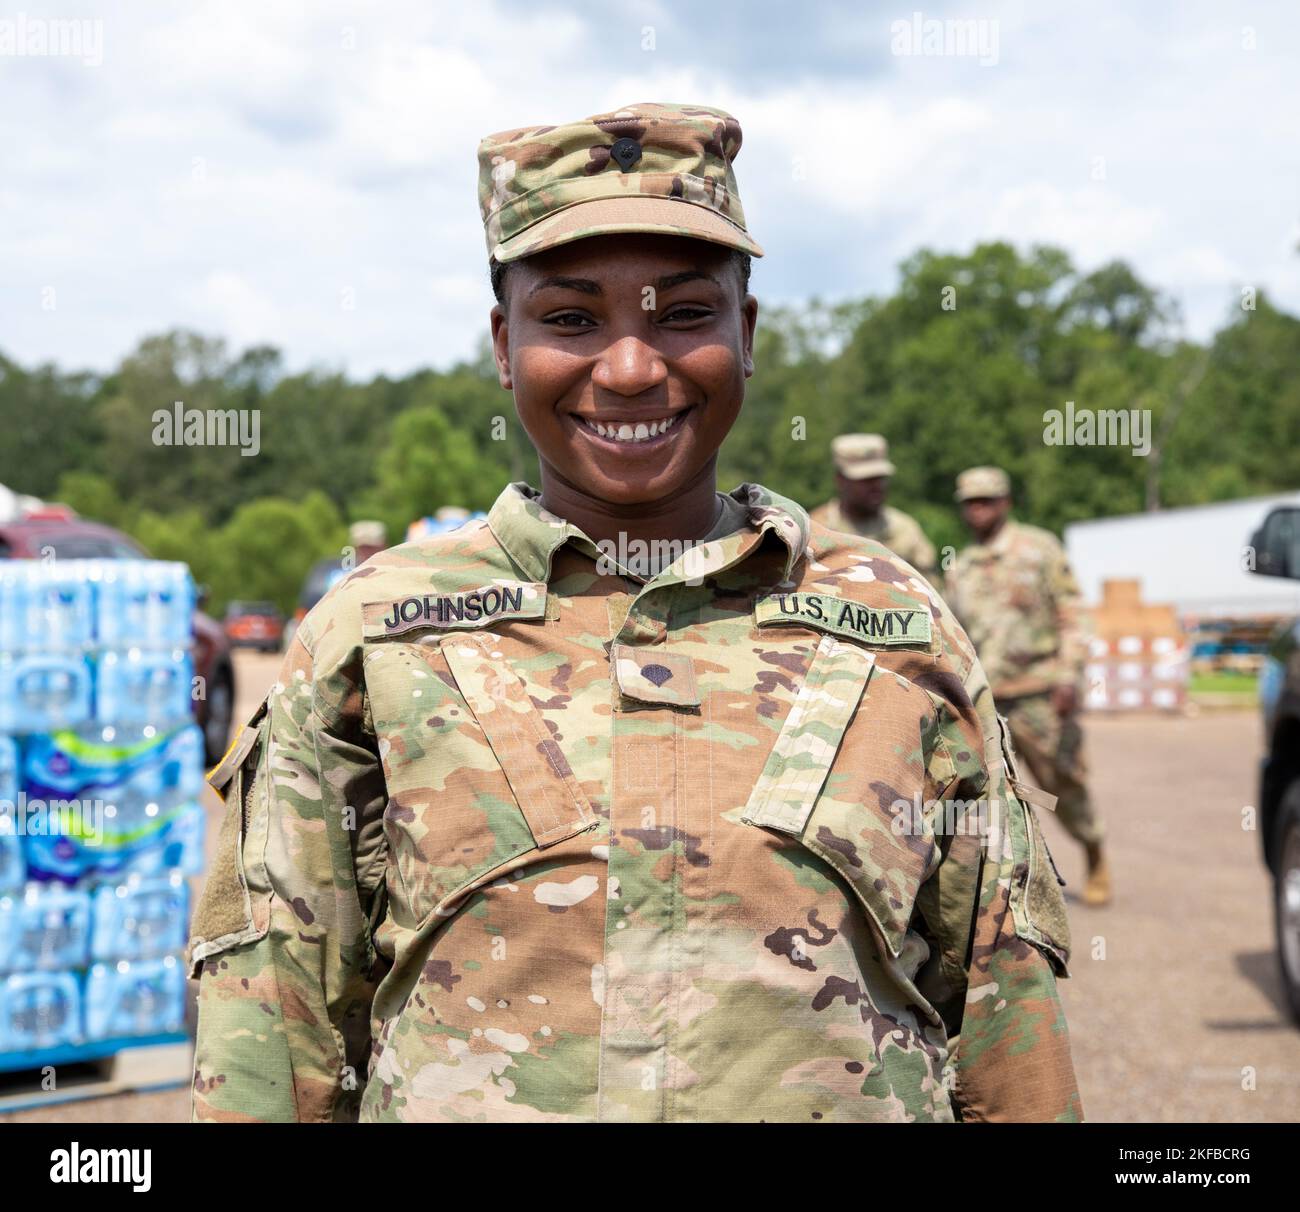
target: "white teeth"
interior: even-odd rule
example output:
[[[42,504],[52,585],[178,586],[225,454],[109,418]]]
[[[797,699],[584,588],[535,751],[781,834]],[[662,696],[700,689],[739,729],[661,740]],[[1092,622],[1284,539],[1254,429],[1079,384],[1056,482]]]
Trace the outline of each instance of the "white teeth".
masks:
[[[596,421],[587,422],[603,437],[624,442],[638,442],[652,438],[667,431],[677,419],[674,415],[655,422],[649,423],[640,422],[635,424],[624,423],[617,426],[603,424]]]

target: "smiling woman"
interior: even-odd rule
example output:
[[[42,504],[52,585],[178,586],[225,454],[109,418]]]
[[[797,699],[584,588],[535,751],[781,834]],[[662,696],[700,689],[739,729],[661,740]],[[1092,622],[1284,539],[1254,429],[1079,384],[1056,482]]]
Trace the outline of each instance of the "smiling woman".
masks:
[[[971,643],[927,581],[877,542],[815,525],[798,505],[754,483],[718,493],[715,460],[743,404],[758,306],[746,288],[752,254],[733,174],[740,124],[717,109],[643,104],[561,127],[529,127],[483,140],[479,189],[498,302],[490,314],[496,369],[539,456],[541,488],[509,484],[484,521],[375,555],[325,597],[300,625],[274,689],[211,779],[229,805],[220,851],[193,926],[192,964],[201,978],[193,1109],[196,1119],[622,1121],[1078,1120],[1081,1113],[1055,981],[1070,959],[1061,895]]]

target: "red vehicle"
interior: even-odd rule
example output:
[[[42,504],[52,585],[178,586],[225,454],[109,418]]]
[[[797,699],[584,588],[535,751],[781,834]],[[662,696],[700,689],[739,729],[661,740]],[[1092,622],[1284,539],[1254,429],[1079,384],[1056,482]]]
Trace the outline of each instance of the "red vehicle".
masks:
[[[71,559],[86,558],[131,559],[152,558],[136,542],[118,530],[79,518],[72,510],[59,506],[47,506],[27,513],[14,521],[0,522],[0,558],[40,558],[52,552],[55,558]],[[195,673],[204,679],[206,698],[194,701],[195,721],[203,731],[208,762],[214,765],[223,755],[229,734],[234,703],[235,685],[229,644],[220,625],[197,608],[193,614],[194,632],[193,656]]]
[[[233,601],[228,605],[223,624],[226,636],[233,647],[252,647],[265,652],[277,652],[283,637],[284,625],[283,615],[273,603],[262,601]]]

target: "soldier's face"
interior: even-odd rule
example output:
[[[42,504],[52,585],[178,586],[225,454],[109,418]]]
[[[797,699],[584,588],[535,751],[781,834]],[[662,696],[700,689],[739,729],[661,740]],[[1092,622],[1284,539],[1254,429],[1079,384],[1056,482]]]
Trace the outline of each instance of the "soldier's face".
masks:
[[[1004,522],[1010,510],[1011,502],[1009,496],[996,498],[973,498],[961,503],[961,514],[967,526],[978,539],[992,533]]]
[[[757,302],[742,291],[739,276],[725,250],[695,239],[654,235],[585,238],[510,265],[506,282],[506,303],[491,312],[494,349],[501,385],[513,391],[520,419],[547,471],[590,497],[620,505],[663,500],[711,470],[718,450],[739,412],[750,373]]]
[[[851,479],[837,472],[836,476],[839,495],[841,501],[852,514],[869,515],[879,512],[887,500],[890,478],[882,476],[859,479]]]

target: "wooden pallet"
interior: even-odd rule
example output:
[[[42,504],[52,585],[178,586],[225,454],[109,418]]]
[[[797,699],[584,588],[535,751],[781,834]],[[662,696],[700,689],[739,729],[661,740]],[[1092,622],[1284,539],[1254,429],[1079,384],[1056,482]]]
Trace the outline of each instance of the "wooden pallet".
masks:
[[[192,1074],[193,1043],[184,1034],[125,1041],[110,1041],[98,1047],[71,1048],[31,1054],[31,1063],[0,1074],[0,1114],[131,1092],[166,1089],[189,1084]],[[56,1087],[47,1090],[51,1069]]]

